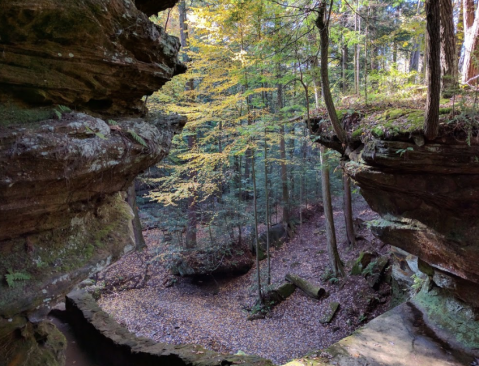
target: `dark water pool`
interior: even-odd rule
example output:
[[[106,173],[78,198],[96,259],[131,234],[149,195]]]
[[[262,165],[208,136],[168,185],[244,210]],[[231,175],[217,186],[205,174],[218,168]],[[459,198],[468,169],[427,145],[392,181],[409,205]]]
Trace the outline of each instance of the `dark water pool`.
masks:
[[[71,328],[69,324],[64,320],[62,316],[49,315],[48,318],[51,322],[55,324],[58,329],[63,333],[67,340],[66,359],[65,366],[102,366],[102,365],[94,361],[87,351],[82,348],[80,344],[78,344],[76,337]]]

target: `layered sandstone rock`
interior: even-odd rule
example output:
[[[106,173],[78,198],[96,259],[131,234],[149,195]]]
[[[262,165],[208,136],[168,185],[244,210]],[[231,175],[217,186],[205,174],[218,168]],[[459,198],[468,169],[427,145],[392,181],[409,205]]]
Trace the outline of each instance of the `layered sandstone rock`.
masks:
[[[373,210],[379,213],[382,219],[371,224],[376,234],[383,241],[418,257],[419,269],[426,272],[437,285],[451,292],[467,304],[479,310],[479,241],[479,162],[479,147],[478,132],[450,122],[445,114],[441,119],[441,129],[438,139],[428,143],[422,136],[422,111],[395,113],[397,120],[392,119],[386,110],[376,125],[369,119],[354,126],[360,133],[351,132],[349,144],[344,147],[328,129],[320,127],[329,123],[323,119],[313,120],[316,124],[320,143],[337,150],[344,155],[346,170],[361,189],[361,193]]]
[[[17,279],[2,288],[0,300],[0,316],[10,317],[18,313],[44,307],[71,289],[73,285],[120,256],[123,252],[133,248],[132,223],[133,214],[125,199],[125,195],[117,192],[125,191],[137,174],[164,157],[168,153],[173,135],[180,130],[185,121],[180,117],[159,117],[149,122],[139,119],[119,119],[111,126],[103,120],[80,113],[64,113],[60,120],[47,120],[28,125],[20,125],[5,127],[0,130],[1,147],[0,153],[0,274],[5,275],[24,274],[31,279]]]
[[[112,114],[125,113],[136,114],[146,112],[141,97],[149,95],[160,88],[175,75],[185,71],[185,66],[179,62],[177,56],[180,45],[178,39],[165,33],[163,29],[149,21],[148,17],[153,12],[173,6],[176,1],[137,1],[140,8],[148,11],[148,15],[137,9],[132,0],[43,0],[39,1],[25,0],[0,0],[0,103],[43,104],[60,104],[80,109]]]
[[[64,360],[64,340],[53,325],[42,320],[49,309],[77,284],[133,248],[135,243],[132,225],[133,211],[125,200],[126,192],[136,175],[165,157],[169,150],[173,135],[181,130],[187,120],[179,116],[150,115],[145,119],[136,118],[146,112],[142,97],[151,94],[177,74],[185,71],[185,66],[178,61],[179,41],[148,20],[148,15],[174,5],[175,1],[137,1],[139,8],[130,0],[0,0],[0,365],[61,365]]]

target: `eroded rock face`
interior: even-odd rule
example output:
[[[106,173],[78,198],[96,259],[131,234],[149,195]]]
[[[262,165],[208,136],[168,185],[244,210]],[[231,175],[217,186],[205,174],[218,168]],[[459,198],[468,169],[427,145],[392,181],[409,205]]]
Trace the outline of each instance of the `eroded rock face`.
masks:
[[[232,355],[217,353],[203,348],[197,345],[175,345],[155,342],[147,338],[137,337],[129,332],[125,328],[114,321],[107,313],[103,312],[88,293],[81,291],[76,291],[69,294],[66,301],[67,316],[75,332],[84,336],[82,342],[91,350],[95,358],[105,364],[114,366],[147,365],[192,366],[221,366],[237,364],[248,366],[273,366],[270,361],[254,356]]]
[[[372,140],[349,154],[352,161],[346,164],[346,169],[361,188],[361,192],[371,207],[383,217],[375,226],[376,234],[385,242],[403,249],[430,265],[437,274],[437,278],[446,276],[447,280],[435,280],[439,286],[450,290],[459,298],[479,309],[479,243],[477,239],[479,234],[479,145],[476,141],[462,142],[445,134],[432,143],[415,144],[414,139],[407,136],[399,136],[392,140]]]
[[[131,222],[133,215],[123,193],[138,173],[160,160],[168,153],[173,135],[180,130],[185,121],[180,117],[158,118],[149,122],[139,119],[118,119],[112,127],[102,120],[82,113],[67,113],[62,115],[62,119],[41,121],[29,126],[13,126],[2,128],[0,134],[0,274],[12,276],[12,283],[1,284],[0,316],[9,317],[22,312],[32,313],[35,309],[48,308],[49,303],[66,293],[77,283],[134,247]],[[14,279],[15,274],[23,274],[30,278]],[[139,136],[146,147],[137,141]]]
[[[26,104],[60,104],[80,109],[112,114],[124,113],[135,114],[146,112],[141,98],[159,89],[175,75],[186,70],[184,65],[179,62],[177,56],[180,45],[178,39],[165,33],[163,29],[148,20],[149,15],[174,5],[175,0],[137,1],[139,8],[148,11],[148,15],[137,9],[133,0],[43,0],[39,1],[25,0],[0,0],[0,103],[10,102]]]

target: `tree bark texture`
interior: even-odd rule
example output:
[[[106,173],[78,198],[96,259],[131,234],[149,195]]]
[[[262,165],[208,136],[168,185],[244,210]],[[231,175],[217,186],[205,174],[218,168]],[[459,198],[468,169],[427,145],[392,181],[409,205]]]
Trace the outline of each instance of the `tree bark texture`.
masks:
[[[136,199],[135,183],[133,182],[128,189],[127,194],[127,201],[130,206],[132,210],[134,215],[134,219],[132,221],[136,247],[137,250],[140,250],[146,247],[146,243],[142,234],[142,229],[137,206]]]
[[[347,239],[350,246],[353,247],[356,245],[356,240],[353,222],[352,200],[351,193],[350,177],[343,171],[343,195],[344,213],[346,228]]]
[[[280,155],[281,163],[280,161],[281,173],[282,194],[283,204],[283,212],[282,223],[286,230],[288,229],[288,225],[290,220],[289,208],[289,197],[287,177],[286,152],[285,135],[285,131],[284,124],[281,124],[280,129]],[[277,106],[279,112],[283,107],[283,91],[282,84],[277,84]]]
[[[320,33],[321,69],[322,89],[324,102],[325,102],[329,117],[335,132],[340,141],[344,143],[346,142],[346,134],[338,119],[331,93],[330,88],[328,70],[329,39],[328,26],[325,19],[326,7],[326,2],[321,2],[319,6],[318,13],[316,20],[316,25],[318,28]]]
[[[478,74],[479,67],[478,66],[478,51],[479,42],[478,38],[479,34],[479,6],[474,13],[474,2],[470,0],[464,0],[464,26],[465,30],[464,51],[464,55],[462,69],[462,82],[466,83],[471,79]]]
[[[251,160],[252,171],[253,189],[253,195],[254,195],[253,199],[255,227],[255,238],[256,260],[256,276],[258,291],[258,301],[263,305],[263,300],[261,288],[261,281],[260,262],[259,258],[260,254],[260,250],[258,228],[258,222],[257,199],[256,179],[255,168],[255,164],[254,151]]]
[[[441,45],[440,36],[440,0],[427,0],[426,5],[428,52],[427,62],[428,72],[427,82],[428,88],[425,113],[425,120],[424,129],[425,137],[429,140],[433,140],[437,137],[439,126],[439,110],[441,85],[440,52]]]
[[[339,275],[344,276],[344,269],[338,253],[334,222],[330,188],[330,180],[328,160],[325,147],[321,144],[320,149],[321,168],[322,178],[322,193],[324,210],[326,225],[326,229],[327,245],[330,264],[330,267],[335,276]]]
[[[440,11],[441,17],[440,21],[441,57],[442,89],[443,96],[447,98],[451,97],[456,87],[457,79],[457,68],[456,45],[454,24],[453,15],[453,7],[452,0],[440,0]]]
[[[319,299],[323,296],[324,296],[326,292],[324,288],[315,285],[311,283],[296,275],[288,273],[285,277],[286,280],[292,283],[310,297],[315,299]]]

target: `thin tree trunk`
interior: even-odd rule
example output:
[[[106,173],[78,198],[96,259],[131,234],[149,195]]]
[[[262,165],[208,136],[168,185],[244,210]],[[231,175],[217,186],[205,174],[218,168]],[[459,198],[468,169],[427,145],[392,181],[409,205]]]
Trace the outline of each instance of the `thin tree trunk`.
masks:
[[[286,154],[285,137],[285,131],[284,124],[281,124],[280,129],[280,155],[281,163],[280,161],[281,171],[282,199],[283,199],[283,213],[282,222],[284,227],[287,232],[290,232],[288,227],[290,219],[290,207],[288,187],[287,176]],[[282,84],[277,84],[277,106],[279,112],[283,107],[283,91]]]
[[[270,249],[270,225],[269,200],[268,177],[268,173],[267,150],[267,129],[265,124],[264,133],[264,163],[265,185],[265,200],[266,208],[265,206],[266,222],[266,240],[267,262],[267,285],[271,285],[271,272]]]
[[[194,248],[197,244],[196,232],[197,226],[197,214],[196,193],[193,188],[188,199],[188,204],[187,213],[188,221],[186,231],[186,248]],[[188,29],[186,9],[186,5],[184,0],[182,0],[178,6],[179,12],[180,38],[182,48],[186,50],[189,45],[188,36]],[[196,135],[192,134],[187,137],[188,144],[188,148],[190,151],[196,146]],[[194,91],[194,79],[189,79],[185,88],[188,91]],[[196,171],[192,171],[189,176],[189,180],[194,181],[196,178]],[[184,62],[188,62],[190,61],[185,51],[183,58]]]
[[[350,178],[346,173],[343,167],[343,197],[344,213],[346,228],[347,239],[350,246],[353,247],[356,245],[356,239],[354,229],[353,221],[352,200],[351,193]]]
[[[347,77],[348,54],[348,48],[346,44],[344,44],[342,48],[342,89],[343,93],[346,93],[348,88]]]
[[[320,147],[320,154],[322,178],[322,190],[323,202],[326,226],[327,245],[330,264],[330,268],[335,276],[344,276],[344,269],[338,253],[336,237],[333,216],[330,188],[330,181],[328,159],[326,153],[326,149],[322,144]]]
[[[239,201],[238,204],[241,205],[242,197],[242,181],[241,176],[242,178],[241,172],[242,168],[241,164],[242,160],[241,154],[239,157],[239,172],[238,170],[239,177],[238,182],[239,180],[239,184],[238,188],[239,192],[238,197]],[[239,244],[241,247],[242,243],[242,233],[241,218],[241,214],[242,213],[238,212],[238,220]]]
[[[428,140],[433,140],[437,137],[439,126],[440,83],[441,72],[440,67],[440,9],[439,0],[426,0],[427,31],[428,37],[428,90],[426,103],[424,131],[425,135]]]
[[[366,23],[365,30],[365,39],[364,52],[365,56],[364,69],[364,80],[365,84],[364,87],[365,101],[365,105],[369,104],[368,103],[367,79],[368,67],[368,43],[367,45],[368,39],[368,23]],[[368,18],[370,15],[370,9],[368,6]],[[373,66],[371,66],[371,69],[373,69]]]
[[[134,180],[128,189],[127,194],[127,201],[133,211],[134,217],[132,221],[133,228],[135,240],[135,245],[137,250],[140,250],[146,247],[146,243],[142,234],[142,229],[140,220],[136,200],[135,183]]]
[[[354,80],[355,94],[359,96],[359,66],[360,48],[359,43],[358,43],[354,45]],[[359,32],[360,34],[360,19],[358,14],[359,8],[359,0],[357,0],[356,6],[355,19],[355,25],[354,30]]]
[[[197,211],[196,192],[194,188],[190,193],[190,195],[188,198],[188,207],[187,214],[188,220],[186,234],[186,248],[192,248],[196,247],[197,243]],[[188,147],[190,151],[194,149],[195,143],[195,135],[191,135],[187,137],[188,143]],[[189,178],[191,181],[195,181],[197,175],[196,171],[191,171]]]
[[[255,165],[254,152],[251,159],[252,174],[253,186],[253,193],[254,197],[253,197],[255,228],[255,236],[256,258],[257,281],[258,293],[258,300],[262,305],[263,301],[261,290],[261,276],[260,267],[259,254],[260,248],[259,244],[258,225],[257,201],[256,177],[255,172]]]

